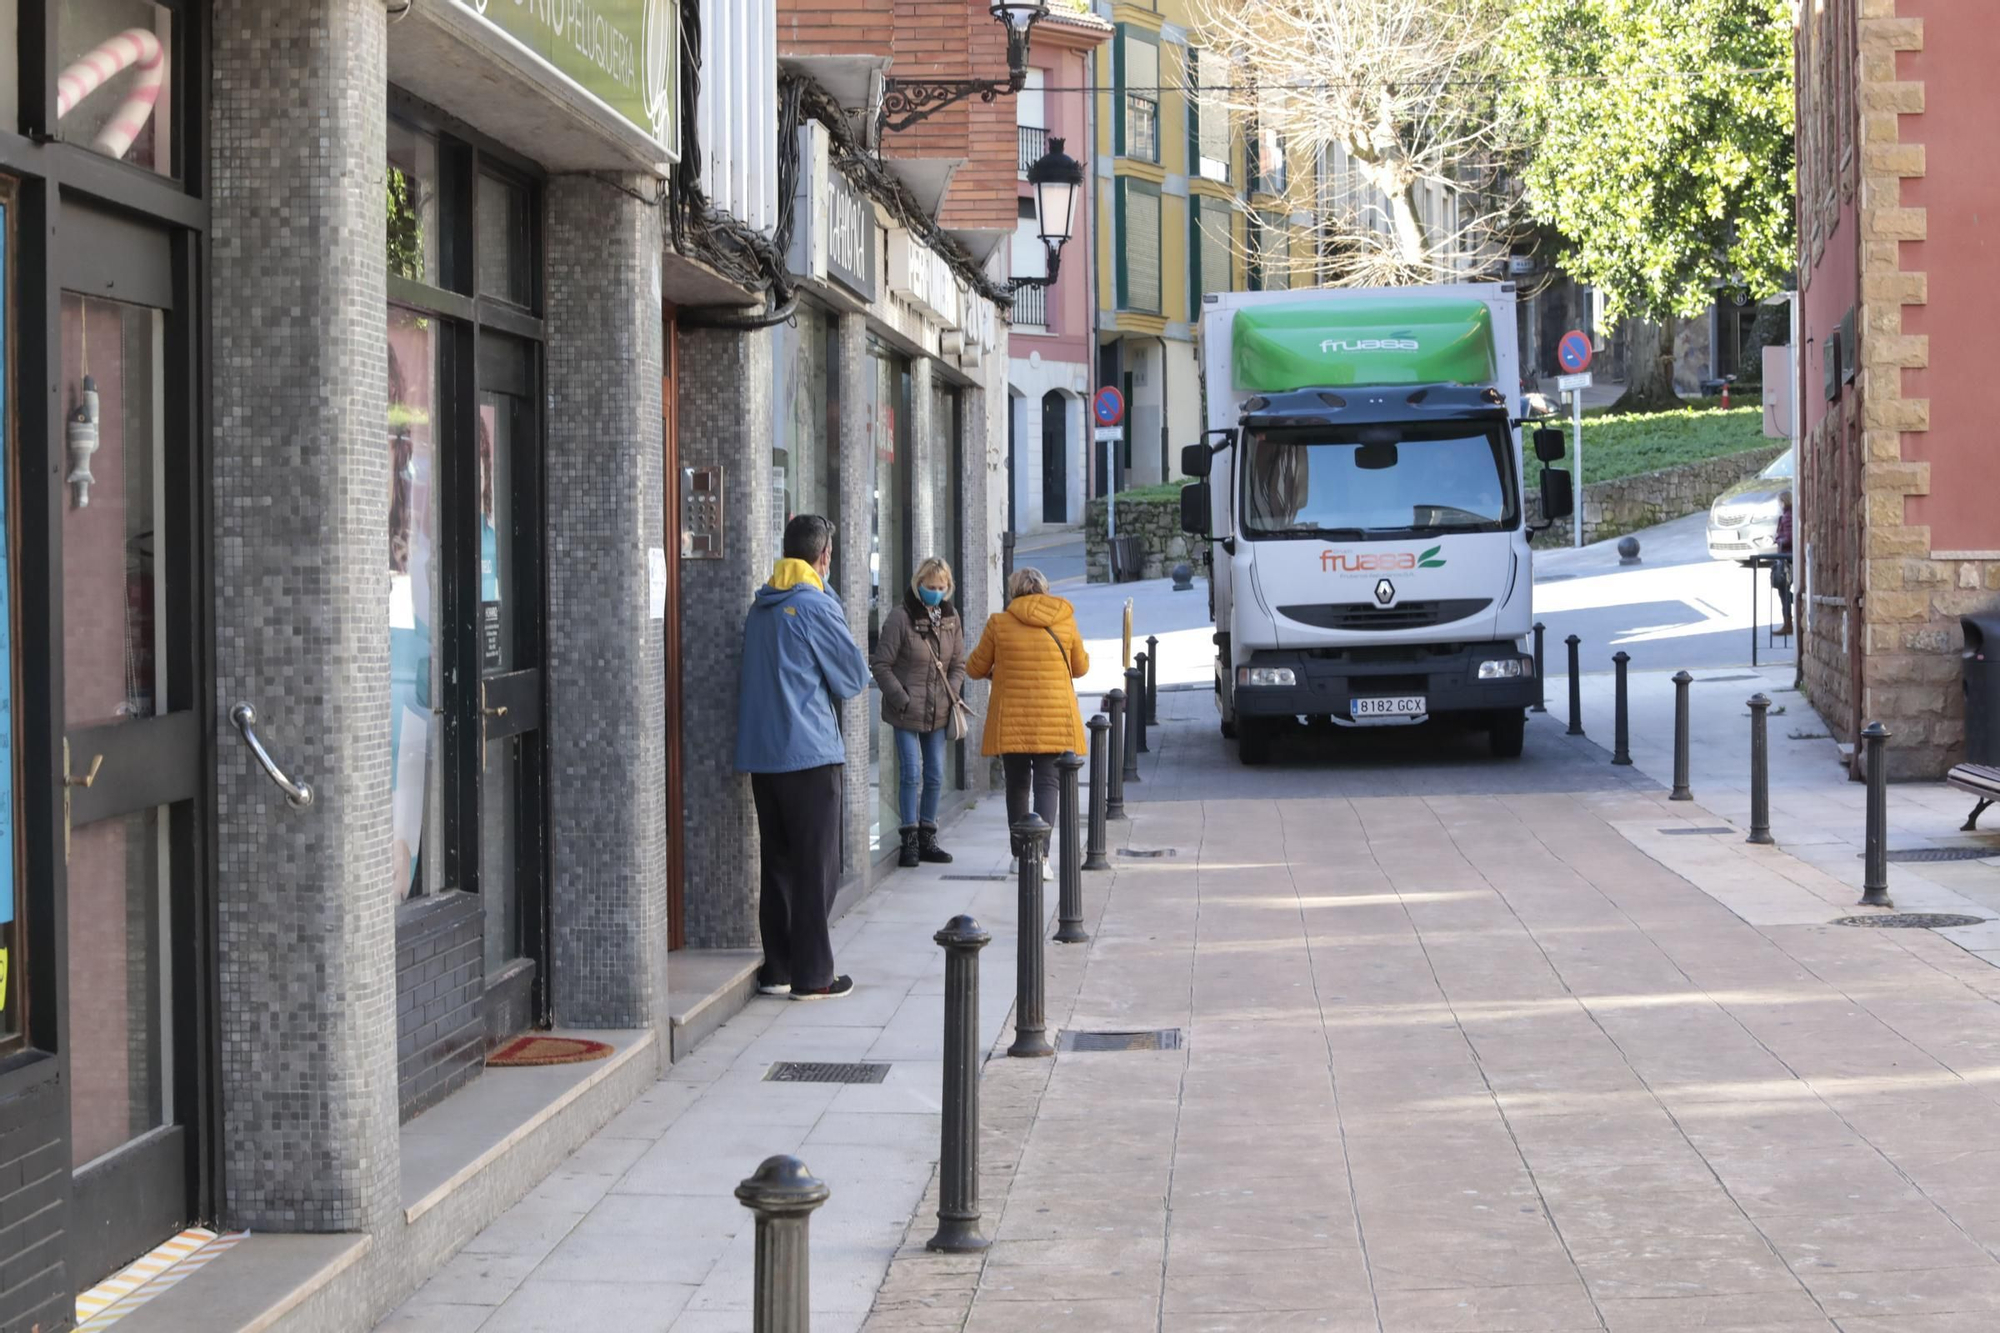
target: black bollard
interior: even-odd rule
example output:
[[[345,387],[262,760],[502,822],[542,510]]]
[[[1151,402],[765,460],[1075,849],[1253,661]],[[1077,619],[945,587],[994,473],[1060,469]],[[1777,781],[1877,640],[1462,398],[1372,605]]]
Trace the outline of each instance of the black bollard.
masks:
[[[1125,689],[1126,707],[1123,776],[1124,783],[1137,783],[1141,781],[1138,757],[1140,749],[1139,736],[1143,729],[1143,687],[1142,672],[1135,666],[1125,670]]]
[[[1868,724],[1860,734],[1866,765],[1866,814],[1864,886],[1860,905],[1889,907],[1893,905],[1889,896],[1886,854],[1886,767],[1885,744],[1891,734],[1878,720]]]
[[[1751,718],[1750,786],[1750,827],[1747,842],[1754,844],[1771,844],[1774,840],[1770,832],[1767,712],[1771,705],[1769,698],[1760,692],[1747,701]]]
[[[1693,678],[1683,669],[1673,677],[1676,693],[1674,732],[1674,771],[1673,786],[1669,800],[1688,801],[1693,799],[1690,787],[1690,739],[1689,688]]]
[[[1145,688],[1146,692],[1145,719],[1148,727],[1159,726],[1157,708],[1158,636],[1148,636],[1147,640]]]
[[[1110,747],[1106,769],[1107,781],[1106,817],[1110,820],[1121,820],[1125,818],[1123,791],[1124,773],[1126,695],[1122,690],[1114,689],[1105,696],[1110,720]]]
[[[1002,534],[1001,540],[1003,557],[1002,580],[1002,589],[1010,582],[1014,567],[1016,540],[1015,534],[1010,531]]]
[[[734,1194],[755,1216],[755,1263],[752,1333],[810,1333],[809,1241],[809,1215],[829,1198],[829,1187],[813,1177],[803,1163],[794,1157],[779,1155],[766,1159],[752,1176],[740,1183]]]
[[[1545,625],[1541,622],[1536,622],[1533,627],[1534,637],[1534,653],[1535,669],[1538,685],[1538,701],[1530,707],[1531,712],[1546,712],[1546,701],[1544,655],[1544,645]]]
[[[1079,773],[1085,761],[1075,753],[1066,753],[1057,760],[1060,779],[1059,833],[1060,852],[1058,868],[1059,897],[1056,942],[1065,943],[1085,942],[1090,938],[1082,927],[1080,822],[1079,795]]]
[[[1081,868],[1085,870],[1108,870],[1107,852],[1106,807],[1107,790],[1106,755],[1107,733],[1111,727],[1109,721],[1102,712],[1092,715],[1087,724],[1089,735],[1089,805],[1086,854]]]
[[[1613,765],[1629,766],[1633,763],[1629,751],[1629,721],[1627,693],[1629,654],[1622,650],[1614,654],[1615,678],[1614,750],[1611,761]]]
[[[1140,682],[1135,713],[1137,724],[1135,728],[1136,742],[1135,748],[1137,753],[1148,753],[1149,749],[1147,730],[1150,723],[1146,702],[1145,680],[1148,674],[1149,656],[1143,651],[1135,654],[1134,669]]]
[[[1572,634],[1567,637],[1568,662],[1569,720],[1566,735],[1583,736],[1585,732],[1581,720],[1579,649],[1581,640],[1579,636]]]
[[[933,1251],[960,1253],[985,1250],[990,1242],[979,1232],[979,1085],[981,1053],[978,1036],[979,953],[991,939],[971,916],[958,915],[933,937],[945,950],[944,1039],[939,1225],[926,1247]]]
[[[1015,1038],[1007,1053],[1011,1057],[1043,1057],[1055,1054],[1046,1036],[1044,1010],[1044,932],[1042,863],[1051,830],[1046,822],[1032,812],[1010,826],[1018,860],[1017,990],[1015,1010]]]

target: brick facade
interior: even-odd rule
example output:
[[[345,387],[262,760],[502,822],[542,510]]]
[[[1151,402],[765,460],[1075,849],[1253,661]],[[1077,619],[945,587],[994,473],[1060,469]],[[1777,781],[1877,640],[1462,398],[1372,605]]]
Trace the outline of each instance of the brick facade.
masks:
[[[1966,232],[1932,233],[1991,203],[1987,167],[1953,125],[2000,114],[2000,100],[1987,77],[1995,40],[1973,15],[1938,0],[1835,0],[1802,18],[1799,37],[1800,219],[1805,326],[1800,541],[1813,547],[1807,574],[1812,602],[1803,669],[1809,691],[1845,739],[1874,719],[1889,728],[1892,777],[1936,777],[1962,756],[1961,615],[2000,606],[2000,512],[1961,502],[1971,491],[1991,489],[1992,471],[1973,365],[1950,377],[1933,375],[1934,351],[1945,347],[1987,365],[2000,344],[1990,325],[1990,258]],[[1828,401],[1826,359],[1837,344],[1843,382]],[[1854,346],[1839,343],[1842,318],[1851,318]],[[1933,111],[1933,86],[1952,108]]]

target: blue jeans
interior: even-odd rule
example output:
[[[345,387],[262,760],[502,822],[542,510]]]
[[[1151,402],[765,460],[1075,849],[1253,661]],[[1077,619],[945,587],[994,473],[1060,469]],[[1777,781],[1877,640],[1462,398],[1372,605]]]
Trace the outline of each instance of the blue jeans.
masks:
[[[895,729],[899,778],[899,812],[902,825],[906,827],[921,823],[934,825],[938,814],[943,784],[947,733],[945,727],[923,733]]]

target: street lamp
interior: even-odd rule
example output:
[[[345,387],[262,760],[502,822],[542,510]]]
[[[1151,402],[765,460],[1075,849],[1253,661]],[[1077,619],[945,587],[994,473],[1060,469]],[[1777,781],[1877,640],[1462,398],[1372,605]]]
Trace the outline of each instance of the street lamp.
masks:
[[[988,14],[1006,31],[1008,74],[1005,79],[929,80],[884,79],[884,97],[877,119],[879,129],[901,131],[949,105],[975,95],[989,104],[999,96],[1017,93],[1025,86],[1030,35],[1035,24],[1048,15],[1047,0],[992,0]]]
[[[1052,138],[1049,142],[1049,151],[1029,167],[1027,177],[1035,195],[1039,235],[1047,250],[1047,271],[1045,276],[1012,279],[1009,286],[1014,292],[1026,288],[1047,288],[1057,279],[1062,248],[1073,236],[1077,204],[1085,177],[1083,166],[1063,152],[1064,139]]]

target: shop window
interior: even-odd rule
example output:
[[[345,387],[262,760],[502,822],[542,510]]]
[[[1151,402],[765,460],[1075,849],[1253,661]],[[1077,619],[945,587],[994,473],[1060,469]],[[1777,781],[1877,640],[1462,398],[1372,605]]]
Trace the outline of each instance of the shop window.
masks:
[[[61,0],[56,16],[59,66],[57,137],[171,178],[181,175],[175,151],[174,29],[170,10],[149,0]]]
[[[0,1055],[20,1044],[24,1036],[25,957],[15,830],[15,796],[18,786],[14,757],[14,606],[12,551],[13,497],[7,480],[13,473],[12,331],[5,303],[0,303]],[[13,201],[11,185],[0,181],[0,238],[6,245],[0,252],[0,291],[8,291],[12,278],[12,247]]]
[[[392,843],[390,886],[397,902],[421,892],[419,869],[431,801],[435,680],[433,645],[438,571],[436,557],[437,399],[437,320],[417,312],[394,307],[388,314],[388,443],[391,464],[387,543],[390,676],[391,823]]]
[[[439,156],[437,139],[391,117],[387,127],[387,180],[386,197],[388,264],[389,274],[433,286],[440,286],[440,236],[438,224]]]
[[[831,317],[810,308],[794,324],[779,324],[774,330],[773,354],[776,391],[773,422],[771,530],[774,550],[782,544],[783,527],[791,517],[808,512],[834,518],[838,502],[836,474],[838,411],[836,324]],[[836,562],[842,544],[835,542]]]
[[[525,309],[535,305],[534,278],[537,270],[532,252],[531,194],[526,187],[489,174],[481,174],[477,183],[475,209],[477,222],[478,288],[481,295],[494,297]]]

